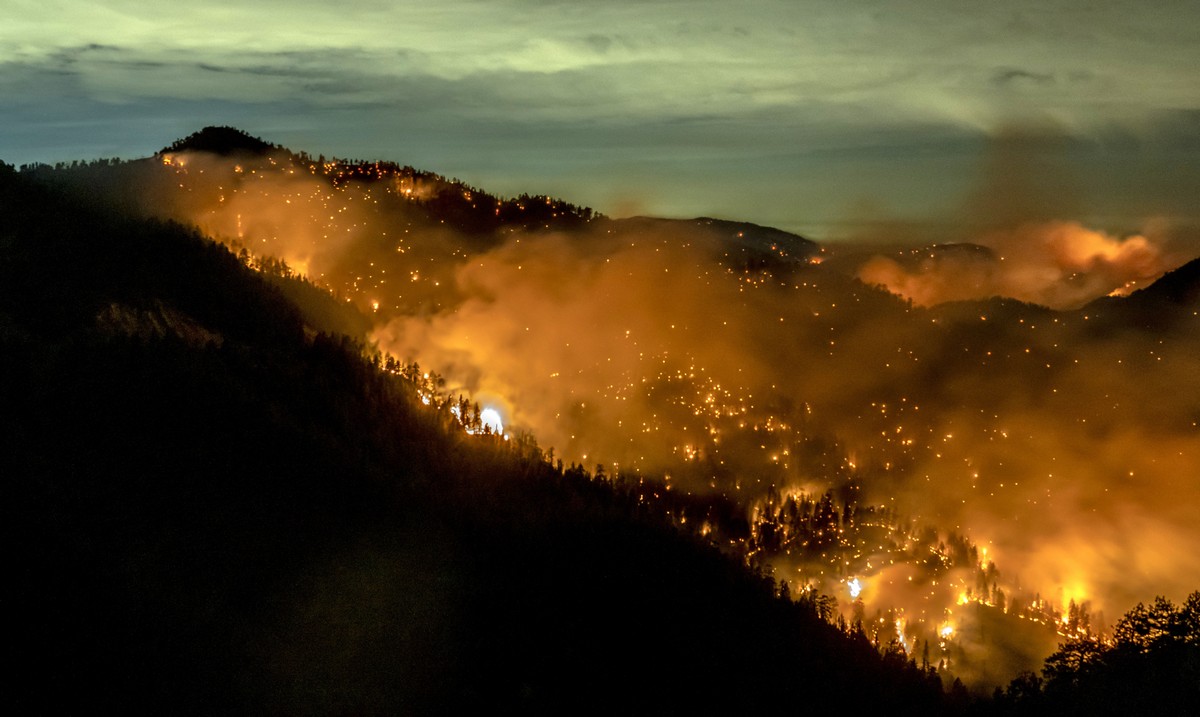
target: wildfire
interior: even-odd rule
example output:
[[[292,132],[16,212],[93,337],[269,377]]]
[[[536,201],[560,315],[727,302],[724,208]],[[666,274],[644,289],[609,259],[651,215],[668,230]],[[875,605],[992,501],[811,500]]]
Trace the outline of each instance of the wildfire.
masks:
[[[651,476],[661,463],[680,471],[674,492],[746,502],[752,525],[751,537],[731,536],[720,513],[672,513],[678,524],[778,571],[786,570],[832,594],[845,586],[860,618],[865,609],[882,609],[878,630],[894,629],[902,647],[955,638],[954,605],[990,608],[1070,634],[1088,634],[1086,591],[1077,586],[1037,592],[998,572],[988,549],[907,518],[904,505],[871,506],[855,491],[886,473],[900,480],[924,465],[960,465],[973,491],[1006,489],[1007,475],[970,448],[1019,439],[1012,416],[990,411],[978,421],[940,421],[937,406],[918,405],[919,394],[866,396],[855,415],[845,417],[847,440],[826,443],[818,429],[837,411],[805,394],[804,382],[764,385],[773,363],[737,362],[737,315],[724,300],[708,315],[663,307],[660,324],[623,311],[615,325],[571,304],[572,294],[555,292],[554,300],[568,303],[562,316],[593,318],[571,322],[520,322],[517,347],[536,346],[547,362],[530,364],[530,375],[548,376],[570,395],[571,414],[531,402],[519,419],[573,463],[589,454]],[[431,198],[444,183],[404,168],[333,163],[279,166],[272,181],[263,162],[238,166],[206,185],[214,167],[201,158],[164,153],[159,159],[185,199],[206,190],[228,204],[200,216],[214,234],[245,240],[247,250],[284,260],[286,269],[336,291],[347,302],[376,314],[377,327],[394,318],[401,329],[373,334],[380,346],[420,347],[422,360],[456,362],[458,335],[506,336],[503,320],[493,327],[482,319],[500,311],[505,267],[534,277],[511,300],[549,305],[532,287],[540,274],[521,241],[543,240],[517,233],[501,249],[477,252],[444,240],[451,227],[430,229],[413,219],[415,202]],[[768,272],[727,270],[738,295],[760,292],[755,309],[775,308],[773,293],[793,289],[803,301],[776,316],[785,336],[818,337],[840,367],[854,307],[840,301],[840,289],[824,287],[824,275],[806,267],[787,283]],[[1144,280],[1141,273],[1116,269],[1155,258],[1141,240],[1088,233],[1073,227],[1030,230],[1033,239],[1048,233],[1059,264],[1074,270],[1090,261],[1112,266],[1117,293],[1129,293]],[[483,402],[512,407],[494,391],[505,375],[497,368],[495,377],[450,380],[476,394],[458,407],[426,376],[413,375],[421,404],[450,412],[471,433],[504,436],[504,415]],[[589,280],[589,296],[610,296],[616,286],[634,291],[645,254],[641,237],[627,252],[606,256]],[[887,373],[938,356],[902,341],[868,358]],[[674,291],[685,264],[650,262],[654,282]],[[723,275],[700,265],[697,280],[718,299],[732,296]],[[979,371],[995,371],[1002,353],[964,343],[962,355],[979,355]],[[334,260],[366,245],[386,248],[352,263]],[[657,342],[658,332],[671,337],[706,334],[700,345]],[[898,277],[918,281],[942,267],[935,263],[929,271],[897,268]],[[1021,336],[1042,336],[1049,325],[1020,320]],[[597,446],[592,423],[621,438]],[[714,362],[706,345],[730,346],[728,359]],[[488,197],[463,188],[455,198],[471,204]],[[1032,338],[1014,362],[1039,354],[1039,344]],[[580,328],[558,345],[557,323]],[[788,377],[824,374],[803,363]],[[990,324],[1005,322],[1003,314],[982,313],[977,318]],[[574,255],[546,239],[552,257]],[[821,493],[833,485],[841,497],[822,503]],[[524,200],[504,206],[524,212],[537,206]],[[1002,271],[994,275],[1004,288],[1017,279]],[[957,616],[968,631],[974,608]],[[404,200],[404,206],[381,209],[390,197]],[[296,172],[322,178],[318,182],[290,178]],[[1042,345],[1047,370],[1056,355]],[[385,183],[349,181],[362,177],[391,179]],[[860,573],[873,587],[864,598]],[[815,266],[827,257],[819,254],[804,260]],[[936,486],[935,472],[923,479]]]
[[[906,654],[911,653],[912,647],[909,643],[907,635],[907,620],[903,616],[895,618],[895,625],[897,636]]]

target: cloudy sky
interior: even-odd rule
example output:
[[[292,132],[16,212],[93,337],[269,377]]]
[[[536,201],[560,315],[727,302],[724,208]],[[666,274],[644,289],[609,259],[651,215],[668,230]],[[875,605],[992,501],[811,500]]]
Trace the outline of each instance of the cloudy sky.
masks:
[[[943,226],[968,222],[980,196],[995,191],[996,173],[1028,178],[1041,212],[1117,231],[1134,230],[1150,219],[1196,224],[1200,215],[1200,4],[1193,0],[977,1],[964,0],[687,2],[628,0],[594,3],[527,0],[339,3],[307,0],[168,2],[112,0],[5,0],[0,15],[0,159],[16,164],[107,156],[141,157],[207,124],[232,124],[273,142],[330,156],[389,159],[452,176],[501,194],[548,193],[613,214],[713,215],[772,224],[826,239],[883,225]]]

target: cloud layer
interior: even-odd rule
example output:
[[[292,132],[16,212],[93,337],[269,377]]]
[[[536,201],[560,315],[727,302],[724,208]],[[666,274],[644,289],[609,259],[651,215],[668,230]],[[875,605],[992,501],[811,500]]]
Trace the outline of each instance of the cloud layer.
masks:
[[[722,214],[789,226],[829,227],[859,198],[879,201],[904,217],[926,219],[953,205],[985,141],[1013,122],[1050,122],[1090,148],[1070,163],[1125,163],[1124,195],[1154,177],[1173,171],[1173,182],[1196,188],[1195,162],[1171,163],[1178,113],[1200,109],[1200,93],[1190,75],[1200,22],[1194,3],[1143,5],[1131,3],[1004,3],[953,13],[934,1],[906,5],[760,1],[748,4],[623,2],[587,5],[549,2],[370,4],[335,10],[320,3],[210,3],[162,11],[134,2],[20,2],[0,30],[0,89],[8,100],[0,115],[8,131],[0,156],[16,162],[78,158],[78,153],[140,155],[207,124],[238,124],[276,141],[342,156],[396,157],[505,192],[544,191],[609,210],[636,196],[655,214]],[[1087,187],[1100,210],[1121,193],[1110,187]],[[1184,211],[1182,199],[1154,211]],[[1115,148],[1115,135],[1133,141]]]

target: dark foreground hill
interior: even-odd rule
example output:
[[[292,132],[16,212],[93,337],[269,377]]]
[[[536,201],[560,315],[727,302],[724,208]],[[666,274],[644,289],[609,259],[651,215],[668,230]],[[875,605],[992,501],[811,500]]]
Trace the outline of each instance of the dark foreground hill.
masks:
[[[350,340],[315,332],[318,323],[232,254],[183,227],[122,218],[0,168],[0,468],[8,577],[2,590],[9,675],[5,701],[18,712],[136,711],[166,713],[462,713],[745,714],[770,709],[936,712],[944,705],[939,679],[819,620],[810,605],[781,600],[772,583],[640,510],[629,489],[550,466],[528,442],[467,435],[449,413],[422,406],[420,373],[388,370]]]

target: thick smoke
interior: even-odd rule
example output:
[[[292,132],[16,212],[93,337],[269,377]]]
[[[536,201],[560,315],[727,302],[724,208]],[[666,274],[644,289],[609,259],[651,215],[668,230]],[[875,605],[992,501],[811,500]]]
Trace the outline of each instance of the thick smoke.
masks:
[[[557,448],[571,460],[662,467],[687,444],[697,445],[706,424],[694,411],[695,392],[703,390],[724,402],[752,396],[752,386],[769,372],[750,316],[758,312],[741,283],[723,270],[700,239],[685,232],[666,230],[653,237],[640,232],[579,237],[544,235],[519,237],[460,266],[454,278],[462,300],[453,310],[432,315],[394,318],[376,332],[380,345],[402,355],[420,356],[470,393],[503,396],[512,423],[531,427],[544,445]],[[657,406],[652,396],[682,391]]]

